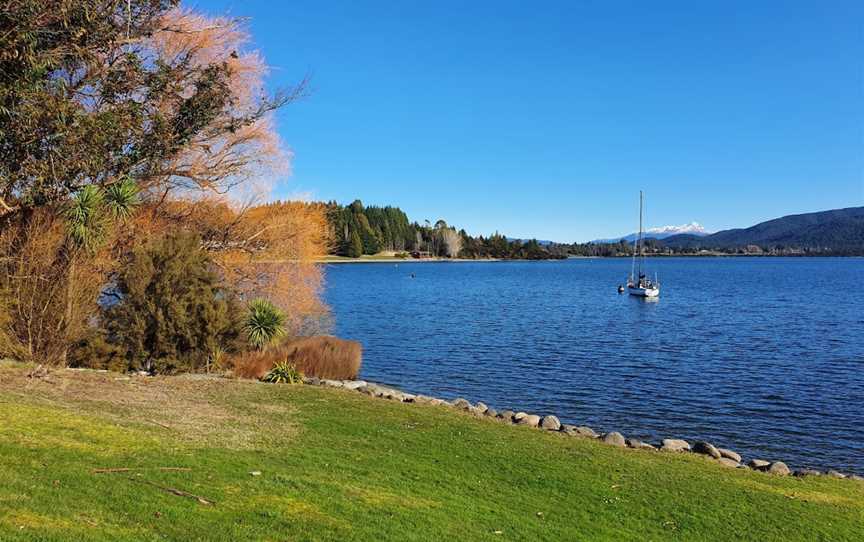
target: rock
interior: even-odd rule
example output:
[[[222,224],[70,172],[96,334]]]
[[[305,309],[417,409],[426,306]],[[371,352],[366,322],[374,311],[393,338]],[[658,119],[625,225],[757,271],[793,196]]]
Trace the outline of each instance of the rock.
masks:
[[[740,463],[742,459],[742,457],[734,451],[722,448],[717,448],[720,453],[721,457],[728,458]]]
[[[661,451],[674,452],[685,452],[690,450],[690,446],[688,442],[684,440],[680,439],[663,439],[662,442]]]
[[[621,433],[617,432],[609,432],[604,435],[602,439],[603,442],[612,445],[622,447],[626,446],[626,441],[624,437]]]
[[[408,403],[412,403],[416,401],[416,396],[412,394],[404,393],[402,395],[402,401]]]
[[[319,385],[321,381],[316,377],[304,377],[303,380],[304,384],[311,385]]]
[[[823,474],[819,471],[814,469],[807,468],[802,469],[796,469],[792,474],[797,477],[814,476],[820,476]]]
[[[715,459],[721,459],[721,454],[717,448],[713,445],[707,442],[702,441],[698,441],[693,444],[692,452],[710,456]]]
[[[540,426],[544,429],[552,431],[556,431],[560,430],[561,426],[560,420],[554,415],[550,415],[548,416],[544,416],[541,421]]]
[[[846,475],[833,469],[826,472],[826,476],[834,478],[838,478],[842,479],[847,477]]]
[[[512,419],[514,423],[518,423],[524,418],[529,415],[526,413],[521,411],[512,415]]]
[[[484,403],[480,402],[477,402],[475,406],[476,409],[482,414],[486,412],[487,409],[488,411],[488,406]]]
[[[517,423],[520,425],[526,425],[530,427],[538,427],[541,419],[540,416],[531,414],[525,414],[524,416],[518,419]],[[513,417],[516,419],[516,416]]]
[[[338,388],[343,387],[343,383],[341,381],[326,379],[322,380],[321,379],[321,384],[329,387],[333,387]]]
[[[637,439],[628,438],[626,441],[628,447],[635,449],[657,450],[654,446],[650,444]]]
[[[747,466],[755,470],[766,470],[770,464],[770,462],[764,460],[758,459],[751,459],[747,464]]]
[[[252,476],[261,476],[262,472],[260,471],[251,471],[248,473]]]
[[[600,435],[595,432],[594,430],[589,427],[585,426],[576,426],[576,432],[581,436],[589,438],[599,438]]]
[[[768,473],[781,476],[785,476],[790,474],[791,472],[787,465],[781,461],[777,461],[771,463],[766,470]]]
[[[722,465],[732,468],[736,468],[740,466],[739,462],[733,459],[725,457],[720,457],[720,458],[716,460]]]
[[[463,398],[457,398],[450,403],[453,407],[462,410],[468,410],[471,406],[470,402],[469,402]]]
[[[505,410],[498,413],[497,417],[502,420],[508,422],[512,422],[515,414],[512,410]]]
[[[439,398],[432,398],[429,400],[429,404],[435,406],[446,405],[449,404],[445,401]]]
[[[848,479],[858,481],[864,481],[864,477],[854,474],[848,476]]]
[[[484,413],[485,416],[492,417],[497,417],[498,413],[493,409],[488,407]]]
[[[366,386],[361,386],[355,390],[359,392],[368,395],[374,395],[374,389],[370,387],[368,385]]]
[[[342,383],[344,388],[351,390],[356,390],[359,388],[367,385],[367,381],[357,380],[343,380]]]

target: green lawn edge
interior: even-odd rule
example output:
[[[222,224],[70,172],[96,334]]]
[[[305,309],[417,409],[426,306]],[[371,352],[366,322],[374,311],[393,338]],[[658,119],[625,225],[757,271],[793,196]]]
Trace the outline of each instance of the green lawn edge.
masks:
[[[209,438],[198,438],[157,423],[160,404],[144,409],[105,408],[98,397],[70,400],[43,387],[57,384],[28,383],[22,390],[1,385],[3,377],[21,368],[0,371],[0,540],[709,540],[861,540],[864,523],[864,484],[850,480],[780,477],[745,470],[724,468],[698,455],[619,449],[596,441],[513,426],[440,407],[396,403],[338,389],[221,380],[206,388],[204,403],[218,409]],[[244,441],[228,438],[232,424],[254,427],[256,438]],[[112,375],[104,386],[160,386],[158,379],[142,384]],[[216,503],[208,505],[166,490],[176,489]],[[129,467],[130,472],[94,473],[94,468]],[[185,468],[189,471],[162,471],[160,467]]]

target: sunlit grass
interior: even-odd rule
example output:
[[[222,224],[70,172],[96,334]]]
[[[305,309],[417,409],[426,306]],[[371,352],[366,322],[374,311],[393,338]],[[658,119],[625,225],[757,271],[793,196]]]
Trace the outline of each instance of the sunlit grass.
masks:
[[[342,390],[239,382],[154,379],[121,380],[120,375],[54,374],[45,381],[24,378],[22,368],[0,368],[0,540],[319,540],[663,540],[859,540],[864,518],[864,484],[848,480],[783,478],[721,467],[701,457],[616,449],[596,442],[478,419],[441,407],[397,404]],[[199,407],[215,421],[210,426],[184,425],[182,410]],[[262,436],[238,441],[235,433],[250,427]],[[165,487],[201,497],[213,505],[165,491]],[[160,397],[164,401],[144,408],[134,401]],[[127,472],[95,473],[94,468],[133,468]],[[104,391],[98,403],[89,391],[95,383]],[[174,397],[178,393],[200,395],[199,399]],[[121,408],[125,400],[135,402],[136,408]],[[150,417],[167,427],[141,421]]]

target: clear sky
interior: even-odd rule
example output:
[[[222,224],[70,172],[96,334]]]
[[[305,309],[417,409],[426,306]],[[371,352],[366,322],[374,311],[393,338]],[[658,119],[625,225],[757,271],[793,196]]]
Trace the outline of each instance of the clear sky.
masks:
[[[274,88],[298,81],[308,70],[313,75],[313,95],[279,112],[279,132],[295,154],[292,177],[276,196],[308,195],[316,199],[399,205],[415,221],[443,219],[474,234],[500,231],[510,236],[570,241],[627,234],[635,229],[639,188],[646,190],[648,226],[700,222],[710,230],[745,226],[782,215],[864,204],[864,1],[621,2],[617,1],[282,1],[198,0],[186,4],[206,12],[248,16],[255,42],[273,68],[269,83]]]

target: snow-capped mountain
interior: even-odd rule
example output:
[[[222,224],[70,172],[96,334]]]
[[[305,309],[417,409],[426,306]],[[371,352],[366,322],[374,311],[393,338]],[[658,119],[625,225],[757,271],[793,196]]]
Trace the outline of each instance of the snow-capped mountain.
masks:
[[[698,236],[705,236],[711,234],[702,225],[695,221],[690,223],[681,225],[671,225],[647,229],[642,235],[646,238],[663,239],[674,235],[683,234],[688,234]],[[627,235],[615,238],[601,239],[590,241],[593,243],[612,243],[617,242],[622,239],[631,242],[635,240],[638,234],[632,233]]]

